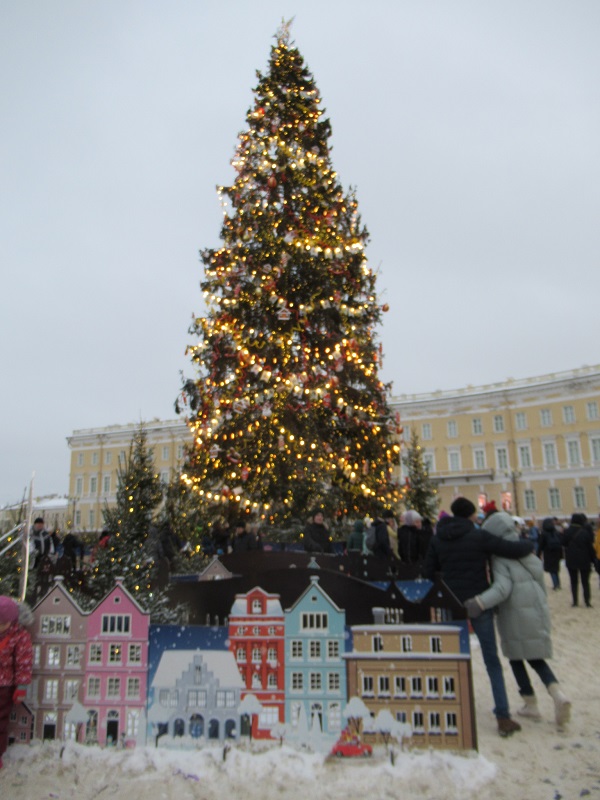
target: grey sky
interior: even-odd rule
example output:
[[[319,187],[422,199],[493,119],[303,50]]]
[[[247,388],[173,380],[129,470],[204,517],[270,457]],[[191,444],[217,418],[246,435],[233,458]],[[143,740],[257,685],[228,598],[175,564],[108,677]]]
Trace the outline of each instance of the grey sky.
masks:
[[[343,186],[356,186],[360,213],[371,234],[369,262],[379,268],[378,295],[391,306],[380,332],[385,358],[382,376],[398,394],[456,388],[598,364],[596,297],[600,282],[600,47],[600,4],[595,0],[471,0],[241,2],[122,0],[0,0],[0,147],[2,299],[0,321],[2,380],[0,426],[0,503],[18,501],[34,470],[36,494],[67,491],[69,456],[66,439],[73,429],[172,417],[180,370],[193,374],[184,352],[191,313],[202,313],[198,249],[217,244],[222,216],[215,185],[233,182],[232,158],[256,82],[255,69],[266,69],[272,38],[282,19],[296,15],[291,34],[314,75],[333,128],[332,159]]]

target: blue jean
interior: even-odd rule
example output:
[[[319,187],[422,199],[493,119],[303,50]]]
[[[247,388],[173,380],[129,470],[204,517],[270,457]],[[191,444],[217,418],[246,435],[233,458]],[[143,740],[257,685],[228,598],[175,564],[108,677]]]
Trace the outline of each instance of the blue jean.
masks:
[[[525,664],[523,660],[511,660],[510,664],[519,688],[521,696],[533,696],[534,692]],[[527,661],[536,672],[546,687],[558,681],[546,661],[542,659],[533,659]]]
[[[494,714],[499,718],[506,718],[510,717],[509,707],[502,667],[498,654],[495,631],[493,610],[488,609],[478,617],[471,619],[472,628],[479,641],[484,661],[491,685],[495,705]]]

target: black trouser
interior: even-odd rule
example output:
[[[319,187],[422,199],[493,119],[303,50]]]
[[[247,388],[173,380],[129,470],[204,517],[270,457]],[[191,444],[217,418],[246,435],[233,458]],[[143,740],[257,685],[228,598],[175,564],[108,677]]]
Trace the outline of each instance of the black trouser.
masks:
[[[574,605],[578,605],[578,584],[580,578],[582,587],[585,604],[589,606],[591,602],[590,585],[590,577],[591,567],[584,569],[578,569],[568,568],[570,578],[572,595]]]

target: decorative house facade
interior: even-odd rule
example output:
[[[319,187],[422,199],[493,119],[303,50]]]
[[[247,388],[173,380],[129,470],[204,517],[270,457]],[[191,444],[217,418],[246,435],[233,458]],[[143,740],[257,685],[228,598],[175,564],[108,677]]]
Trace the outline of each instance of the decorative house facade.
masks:
[[[461,635],[463,631],[460,625],[436,625],[384,624],[383,613],[376,613],[377,624],[352,627],[353,651],[346,656],[348,696],[361,698],[373,716],[386,707],[398,721],[412,726],[412,746],[442,749],[476,749],[476,731],[473,701],[470,656],[468,651],[461,651]]]
[[[122,580],[118,579],[115,586],[89,615],[85,678],[86,682],[83,703],[87,711],[87,739],[95,738],[103,744],[110,744],[120,740],[131,741],[137,740],[145,717],[147,684],[149,616],[124,588]]]
[[[33,609],[34,623],[32,638],[34,658],[32,683],[28,690],[28,701],[35,714],[34,736],[41,739],[76,738],[76,727],[65,719],[74,702],[83,701],[83,689],[85,678],[85,655],[87,640],[87,614],[83,612],[65,588],[62,579],[58,578],[44,597]]]
[[[271,729],[276,723],[284,721],[285,709],[285,659],[284,616],[279,597],[257,587],[246,594],[236,596],[229,618],[229,648],[235,659],[246,690],[243,694],[252,693],[262,706],[261,712],[252,719],[252,737],[257,738],[269,738]]]
[[[220,740],[237,739],[240,733],[240,715],[238,710],[244,685],[233,656],[230,651],[204,651],[176,650],[163,652],[153,680],[148,719],[153,725],[157,739],[164,735],[177,739],[182,738]]]
[[[286,611],[286,650],[285,669],[286,701],[286,719],[294,728],[304,716],[310,727],[317,726],[323,733],[336,735],[342,728],[342,708],[346,701],[346,672],[343,658],[345,643],[345,612],[337,607],[319,585],[317,576],[313,576],[309,586],[292,607]]]

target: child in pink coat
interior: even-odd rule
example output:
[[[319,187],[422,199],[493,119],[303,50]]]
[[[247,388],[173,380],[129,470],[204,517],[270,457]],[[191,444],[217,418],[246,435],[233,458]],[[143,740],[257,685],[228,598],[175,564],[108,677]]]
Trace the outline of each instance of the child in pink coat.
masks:
[[[19,605],[12,599],[6,596],[0,596],[0,769],[2,765],[2,756],[7,748],[9,718],[13,704],[20,703],[25,696],[25,688],[31,681],[33,656],[31,638],[29,633],[19,622]]]

